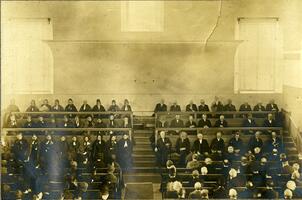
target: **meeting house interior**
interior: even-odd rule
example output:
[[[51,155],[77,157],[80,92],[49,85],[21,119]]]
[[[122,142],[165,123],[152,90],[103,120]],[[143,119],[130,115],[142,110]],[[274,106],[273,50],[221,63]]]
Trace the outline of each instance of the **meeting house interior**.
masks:
[[[163,1],[1,1],[1,200],[100,200],[119,199],[123,200],[198,199],[302,199],[302,0],[169,0]]]

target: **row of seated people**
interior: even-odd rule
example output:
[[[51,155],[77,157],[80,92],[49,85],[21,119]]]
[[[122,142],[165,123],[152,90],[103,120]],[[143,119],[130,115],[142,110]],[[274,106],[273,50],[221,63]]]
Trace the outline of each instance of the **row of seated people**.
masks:
[[[222,161],[216,162],[209,157],[204,158],[200,162],[198,154],[193,154],[192,159],[188,164],[187,168],[177,168],[174,164],[172,160],[167,160],[165,168],[161,172],[162,179],[161,190],[165,198],[175,198],[204,199],[212,198],[223,199],[227,198],[227,192],[231,189],[239,189],[236,197],[242,199],[250,199],[254,198],[269,199],[285,198],[283,191],[289,189],[292,193],[291,197],[298,199],[302,198],[302,185],[301,170],[300,168],[301,162],[294,162],[291,166],[289,163],[285,153],[278,154],[278,152],[274,153],[275,159],[268,161],[268,155],[264,155],[258,160],[256,157],[255,153],[249,152],[246,155],[242,155],[239,162],[233,162],[226,158]],[[171,185],[177,181],[182,185],[179,189],[171,187]],[[206,189],[206,198],[202,193],[202,189]],[[295,187],[299,185],[299,189]]]
[[[23,182],[17,181],[13,181],[15,184],[14,190],[18,189],[24,193],[30,195],[47,194],[49,198],[45,199],[53,199],[52,194],[51,187],[54,177],[56,182],[60,182],[65,186],[61,188],[76,191],[75,187],[80,181],[85,181],[89,185],[94,185],[94,189],[97,188],[92,182],[101,182],[98,184],[111,183],[116,183],[116,178],[112,181],[107,182],[97,173],[97,169],[109,166],[114,168],[111,173],[103,174],[109,176],[116,171],[122,172],[131,169],[132,165],[132,153],[134,142],[130,140],[129,136],[126,132],[121,139],[117,140],[117,136],[111,135],[108,141],[103,140],[102,135],[98,135],[93,142],[90,136],[84,136],[82,140],[73,135],[69,142],[65,136],[61,136],[59,140],[55,140],[51,134],[47,133],[45,140],[41,140],[34,134],[31,139],[24,138],[22,133],[18,132],[16,140],[10,145],[7,141],[2,152],[2,162],[2,167],[6,168],[8,174],[19,175]],[[88,176],[81,175],[80,171],[70,164],[74,162],[81,165],[89,171]],[[110,198],[115,198],[117,193],[116,187],[109,187]],[[121,185],[119,187],[123,186],[122,176],[119,177]]]
[[[221,128],[225,127],[229,127],[229,125],[228,120],[226,120],[224,115],[220,115],[218,120],[213,121],[213,120],[208,119],[207,115],[206,114],[202,114],[202,118],[197,123],[193,116],[189,114],[189,119],[185,122],[182,120],[179,114],[177,114],[174,119],[170,121],[170,123],[163,117],[159,117],[159,118],[156,122],[156,127],[159,128],[168,128],[166,127],[175,128],[183,128],[185,127],[190,128],[194,128],[198,127],[202,128],[221,127]],[[248,114],[247,118],[240,120],[241,124],[239,125],[242,127],[271,127],[275,127],[279,126],[279,122],[278,124],[271,113],[270,112],[267,116],[267,118],[263,120],[262,124],[256,124],[256,122],[253,118],[252,114]]]
[[[77,115],[73,118],[66,115],[61,119],[52,117],[46,119],[44,115],[40,115],[37,120],[30,115],[27,115],[26,120],[18,119],[15,114],[11,114],[5,127],[12,128],[131,128],[132,126],[128,116],[124,116],[123,119],[116,119],[115,115],[110,115],[108,119],[104,119],[100,117],[94,118],[90,115],[87,116],[86,119],[82,119]]]
[[[186,132],[182,131],[180,132],[179,137],[173,146],[170,138],[166,135],[165,131],[161,131],[156,143],[155,144],[154,138],[150,138],[151,144],[154,149],[157,158],[157,162],[159,166],[164,166],[166,162],[169,158],[174,157],[178,158],[177,165],[179,167],[184,167],[188,166],[188,160],[192,158],[192,155],[197,155],[201,160],[205,157],[210,157],[214,160],[222,161],[222,160],[226,159],[230,162],[236,161],[240,160],[240,157],[246,153],[253,153],[256,160],[260,160],[261,156],[268,154],[270,160],[278,159],[273,155],[284,152],[283,142],[276,132],[272,131],[270,137],[265,142],[261,137],[261,131],[256,131],[254,135],[249,138],[248,142],[244,142],[240,136],[240,132],[235,132],[234,135],[228,142],[223,139],[221,131],[218,131],[215,138],[213,138],[210,144],[205,137],[203,133],[199,132],[197,133],[197,137],[192,143],[190,140]],[[210,137],[207,134],[206,137]]]
[[[124,103],[121,108],[117,105],[116,100],[112,100],[111,104],[107,110],[106,110],[99,99],[96,100],[96,104],[93,107],[88,104],[86,99],[84,100],[79,110],[77,108],[74,104],[73,99],[69,98],[71,99],[68,99],[68,103],[65,107],[65,109],[61,104],[60,106],[60,102],[57,98],[54,102],[54,105],[50,105],[48,99],[44,99],[42,104],[39,106],[36,105],[36,101],[32,99],[29,106],[26,110],[26,112],[40,112],[38,111],[45,112],[64,112],[62,111],[71,112],[103,112],[108,111],[112,112],[121,111],[132,111],[130,104],[129,106],[129,101],[125,98]],[[7,112],[20,112],[20,108],[16,105],[14,100],[11,100],[10,104],[7,109]]]
[[[261,102],[257,103],[253,108],[246,102],[243,103],[238,110],[239,111],[274,111],[278,113],[279,109],[277,105],[273,99],[264,107]],[[237,111],[236,106],[232,104],[232,100],[228,99],[226,104],[224,106],[217,96],[215,98],[211,106],[211,111],[214,112],[233,111]],[[198,106],[192,101],[185,107],[185,111],[194,112],[200,111],[201,112],[208,112],[210,111],[209,107],[202,98],[200,101],[200,105]],[[162,99],[155,107],[154,112],[167,112],[168,110],[168,106],[166,105],[164,100]],[[177,104],[176,100],[170,107],[169,111],[176,112],[180,112],[181,110],[181,106]]]

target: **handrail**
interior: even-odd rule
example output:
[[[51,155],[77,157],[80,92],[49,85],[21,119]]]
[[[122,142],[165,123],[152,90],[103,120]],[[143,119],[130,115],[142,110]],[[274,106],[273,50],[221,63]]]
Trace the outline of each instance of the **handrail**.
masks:
[[[276,111],[214,111],[216,112],[210,111],[178,111],[166,111],[162,112],[155,112],[155,114],[165,115],[174,114],[192,114],[224,114],[263,114],[276,113]]]
[[[74,114],[80,115],[95,114],[133,114],[133,112],[131,111],[91,111],[87,112],[83,111],[79,112],[81,111],[74,112],[70,111],[62,111],[58,112],[54,111],[46,111],[48,112],[42,111],[38,111],[40,112],[9,112],[12,114],[23,114],[23,115],[27,114],[31,115],[38,114],[44,114],[42,115],[49,114],[61,115]]]
[[[156,130],[160,131],[164,130],[170,131],[168,130],[173,131],[173,130],[176,131],[182,130],[185,131],[194,131],[194,130],[198,131],[202,130],[200,131],[209,130],[216,131],[233,130],[282,130],[282,127],[227,127],[219,128],[221,127],[205,128],[191,128],[185,127],[183,128],[156,128]]]
[[[86,131],[130,131],[133,129],[131,128],[4,128],[1,130],[6,131],[18,132],[23,131],[73,131],[77,132]]]
[[[159,131],[204,131],[202,132],[207,131],[205,132],[212,131],[230,131],[235,130],[239,131],[244,130],[253,130],[257,131],[263,130],[280,131],[281,139],[283,143],[283,128],[281,127],[227,127],[219,128],[221,127],[209,128],[203,128],[197,127],[199,128],[156,128],[155,131],[155,144],[157,144],[158,134]]]

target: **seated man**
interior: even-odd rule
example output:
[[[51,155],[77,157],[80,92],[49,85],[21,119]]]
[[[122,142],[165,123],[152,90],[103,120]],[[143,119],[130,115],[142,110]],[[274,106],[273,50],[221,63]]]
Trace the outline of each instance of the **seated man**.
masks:
[[[78,111],[75,105],[74,104],[72,99],[70,99],[72,98],[68,99],[68,103],[66,107],[65,106],[65,111],[68,112],[77,112]],[[69,114],[69,116],[68,114],[69,118],[72,118],[76,115]]]
[[[196,182],[194,185],[194,191],[193,191],[189,194],[188,199],[200,199],[202,198],[201,189],[202,191],[202,186],[200,182]]]
[[[207,119],[207,115],[206,114],[202,114],[202,119],[199,121],[198,126],[198,127],[205,128],[210,128],[212,126],[210,120]]]
[[[228,111],[233,112],[231,111],[236,111],[236,109],[235,105],[232,104],[232,100],[230,98],[229,100],[228,98],[227,103],[224,107],[224,111]],[[231,118],[235,115],[231,114],[230,115],[226,115],[226,118]]]
[[[36,122],[36,127],[39,128],[47,128],[48,127],[47,122],[44,121],[44,117],[41,115],[40,115],[37,124]]]
[[[233,168],[231,168],[229,172],[229,178],[228,176],[227,186],[228,188],[241,187],[245,184],[243,182],[238,175],[237,171]]]
[[[115,119],[114,115],[110,115],[109,118],[109,122],[107,126],[109,128],[117,128],[118,126],[118,125]]]
[[[193,117],[191,114],[189,117],[189,120],[187,121],[185,126],[189,128],[196,128],[196,122],[195,122]]]
[[[64,115],[63,122],[58,124],[58,127],[63,128],[73,128],[74,127],[73,123],[67,115]]]
[[[203,139],[203,134],[199,132],[198,134],[197,132],[197,138],[194,142],[192,148],[192,152],[196,154],[200,157],[207,156],[209,154],[210,150],[209,145],[206,139]]]
[[[47,112],[51,111],[51,106],[50,104],[49,106],[48,99],[44,99],[42,104],[39,110],[42,111]]]
[[[154,110],[155,114],[157,112],[166,112],[167,110],[167,106],[164,102],[164,99],[161,99],[160,103],[157,104]]]
[[[101,118],[97,118],[97,120],[94,127],[97,128],[106,128],[107,126],[103,121]],[[95,133],[102,135],[104,135],[105,132],[103,131],[98,131]]]
[[[158,115],[158,118],[156,122],[156,127],[159,128],[165,128],[169,127],[168,121],[167,121],[163,115]]]
[[[248,145],[248,149],[250,152],[255,151],[253,150],[257,147],[262,148],[263,144],[263,142],[261,138],[260,139],[261,132],[259,131],[257,131],[254,136],[250,138]]]
[[[218,119],[215,123],[215,127],[221,127],[219,128],[228,127],[228,123],[227,122],[224,118],[224,115],[220,115],[219,120]]]
[[[241,158],[237,155],[239,154],[236,155],[235,150],[233,146],[228,146],[227,151],[228,152],[224,153],[224,159],[227,159],[231,164],[235,161],[237,161]]]
[[[238,193],[237,192],[235,189],[231,188],[229,191],[229,199],[232,200],[237,200]]]
[[[12,114],[10,115],[9,116],[7,127],[10,128],[18,128],[19,126],[18,121],[17,123],[16,115]]]
[[[251,106],[247,103],[249,102],[245,102],[240,106],[239,111],[252,111]],[[247,116],[247,114],[243,114],[240,116],[245,117]]]
[[[84,127],[87,128],[93,128],[95,124],[91,116],[89,115],[88,115],[84,124]]]
[[[262,111],[266,111],[265,107],[263,106],[261,102],[258,102],[257,105],[254,106],[253,111],[259,111],[257,112]],[[253,116],[257,118],[262,118],[266,115],[262,114],[254,114]]]
[[[124,100],[124,104],[121,108],[121,111],[132,111],[132,109],[129,103],[128,99],[126,99]]]
[[[26,109],[26,112],[39,112],[39,110],[37,106],[36,105],[35,100],[31,100],[30,106]]]
[[[266,127],[276,127],[277,126],[276,122],[273,118],[273,116],[270,112],[267,117],[268,118],[264,120],[263,126]]]
[[[57,98],[54,102],[54,106],[52,106],[51,111],[52,112],[63,112],[64,110],[64,109],[60,104],[59,100]],[[61,118],[64,116],[60,115],[55,115],[53,116],[57,118],[61,117]]]
[[[197,108],[196,104],[193,103],[193,100],[189,101],[191,102],[186,106],[186,111],[195,112],[197,112]]]
[[[194,187],[194,186],[196,182],[200,182],[200,179],[199,172],[200,171],[196,170],[197,168],[194,170],[192,171],[192,175],[189,177],[189,181],[188,186],[190,187]],[[200,168],[200,167],[201,166],[197,167]]]
[[[190,142],[187,136],[187,133],[183,131],[180,134],[178,139],[177,139],[175,147],[176,153],[178,153],[180,156],[178,165],[181,167],[185,167],[186,162],[186,158],[190,152]]]
[[[97,99],[96,101],[96,105],[94,105],[94,107],[92,109],[93,112],[104,112],[106,111],[104,107],[101,103],[100,99]],[[99,114],[94,114],[94,117],[97,118],[104,118],[107,116]]]
[[[170,108],[170,111],[173,112],[180,112],[181,110],[180,105],[177,104],[177,101],[174,101]]]
[[[207,104],[206,106],[204,99],[201,99],[200,102],[200,104],[198,108],[198,111],[202,111],[209,112],[209,108]]]
[[[247,116],[248,117],[243,120],[243,124],[242,126],[247,128],[248,127],[256,127],[256,125],[255,121],[252,117],[252,114],[249,113]],[[244,133],[247,134],[252,134],[255,132],[252,130],[245,130]]]
[[[222,138],[222,134],[221,132],[217,132],[216,134],[216,138],[213,139],[211,143],[210,147],[214,160],[221,160],[222,158],[222,154],[224,150],[225,146],[224,141]]]
[[[189,128],[193,128],[192,129],[197,127],[196,122],[195,122],[193,117],[191,114],[189,117],[189,120],[186,122],[185,127]],[[189,135],[190,134],[196,134],[197,133],[196,130],[192,131],[194,130],[190,131],[187,131]]]
[[[211,106],[212,112],[222,112],[224,110],[224,106],[223,105],[217,96],[215,96],[214,101]]]
[[[170,124],[170,127],[173,128],[183,128],[184,126],[184,122],[180,119],[180,115],[178,113],[176,116],[175,114],[175,119],[172,120]]]
[[[265,149],[268,153],[272,153],[273,149],[277,149],[278,152],[283,152],[283,144],[281,138],[278,137],[276,132],[274,131],[272,131],[271,134],[271,138],[267,140],[266,145],[265,144],[266,149]]]
[[[247,103],[249,102],[245,102],[240,106],[239,111],[252,111],[251,106]]]
[[[35,128],[36,126],[36,125],[32,120],[32,119],[31,115],[28,115],[25,124],[24,122],[23,128]]]
[[[79,111],[82,112],[90,112],[91,111],[91,107],[87,102],[87,100],[84,100],[82,106],[81,106]],[[89,116],[87,115],[81,115],[81,118],[86,118]]]
[[[234,136],[229,140],[229,146],[235,147],[234,148],[234,150],[236,154],[240,154],[244,153],[244,146],[243,141],[240,137],[240,132],[236,131],[238,132],[235,132]]]
[[[270,99],[270,101],[266,106],[266,111],[274,111],[279,112],[279,109],[276,103],[275,102],[273,98],[271,101]]]
[[[108,111],[115,112],[119,111],[120,110],[118,105],[117,105],[115,100],[112,100],[112,103],[108,109]]]

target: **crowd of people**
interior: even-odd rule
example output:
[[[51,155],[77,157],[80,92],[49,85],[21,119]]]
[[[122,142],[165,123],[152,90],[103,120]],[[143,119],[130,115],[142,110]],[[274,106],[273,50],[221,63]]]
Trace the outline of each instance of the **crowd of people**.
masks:
[[[123,186],[122,173],[132,168],[132,154],[134,142],[129,137],[128,133],[124,132],[122,138],[118,140],[116,134],[112,133],[108,141],[103,140],[103,135],[98,134],[93,142],[88,134],[80,140],[79,136],[72,136],[70,140],[63,134],[59,140],[55,140],[53,134],[46,133],[45,139],[41,140],[33,133],[31,140],[24,139],[22,132],[17,132],[15,141],[10,145],[6,145],[2,152],[2,160],[7,161],[1,166],[6,168],[8,174],[19,174],[22,180],[15,189],[22,191],[19,195],[23,195],[22,199],[31,199],[31,197],[36,196],[40,199],[52,199],[51,195],[47,198],[47,194],[51,193],[49,184],[52,177],[57,177],[56,180],[63,183],[62,190],[62,199],[64,199],[65,191],[74,191],[70,194],[75,199],[81,199],[90,183],[92,183],[94,178],[93,173],[96,177],[97,170],[101,168],[106,169],[107,174],[100,181],[100,199],[103,194],[108,194],[107,198],[120,198],[120,190]],[[81,174],[76,166],[84,167],[91,175],[90,180],[83,183],[81,180]]]
[[[233,137],[229,141],[225,141],[222,137],[222,132],[217,132],[216,137],[210,142],[205,139],[203,133],[199,132],[196,139],[192,143],[189,139],[186,132],[181,131],[175,145],[173,145],[171,141],[164,131],[160,131],[160,136],[155,146],[155,151],[157,154],[157,162],[162,169],[162,181],[161,190],[164,194],[165,198],[182,198],[201,199],[216,198],[220,199],[225,198],[237,199],[242,198],[260,198],[265,199],[288,198],[302,198],[302,190],[295,187],[302,185],[302,181],[299,160],[291,166],[285,151],[282,140],[276,132],[272,131],[269,139],[265,141],[261,138],[261,132],[257,131],[246,144],[240,137],[240,132],[235,132]],[[214,187],[210,188],[206,185],[212,174],[220,174],[219,178],[215,179],[216,183]],[[194,191],[189,193],[185,193],[185,186],[190,187],[194,187]],[[240,192],[235,189],[238,187],[246,187],[246,190]],[[274,190],[275,186],[281,188],[282,194]],[[187,176],[181,176],[184,169]]]
[[[194,132],[196,139],[192,142],[187,135],[191,133],[179,130],[179,137],[173,145],[167,132],[161,131],[156,142],[152,136],[150,140],[156,156],[156,160],[161,171],[162,179],[161,190],[166,198],[185,198],[194,199],[227,198],[233,199],[244,198],[265,198],[269,199],[282,198],[302,198],[302,192],[296,186],[302,185],[300,162],[290,164],[281,138],[276,131],[266,131],[271,136],[267,141],[262,140],[260,131],[246,131],[253,136],[246,143],[241,138],[241,133],[236,131],[229,141],[223,140],[223,132],[218,131],[215,138],[211,141],[207,140],[202,132]],[[92,133],[84,131],[80,136],[71,135],[68,131],[45,132],[45,139],[41,140],[35,132],[25,131],[26,135],[31,135],[30,139],[24,139],[22,132],[15,132],[16,139],[11,145],[7,144],[3,146],[2,155],[2,166],[7,169],[7,173],[20,174],[22,181],[17,185],[15,196],[7,199],[51,199],[51,193],[49,184],[52,177],[57,177],[63,183],[60,198],[65,199],[71,198],[78,199],[84,198],[89,185],[97,180],[98,169],[106,169],[106,175],[100,180],[99,195],[100,199],[120,198],[120,189],[124,187],[122,173],[132,168],[132,153],[135,142],[135,136],[129,136],[128,132],[96,131]],[[115,114],[116,111],[133,111],[126,98],[121,109],[113,99],[111,106],[107,110],[112,114],[98,113],[88,114],[70,113],[65,115],[44,113],[42,112],[102,112],[106,111],[100,100],[96,100],[96,105],[92,107],[85,100],[78,111],[71,98],[68,101],[68,105],[64,108],[56,99],[52,107],[46,98],[41,106],[36,106],[34,99],[25,112],[41,112],[41,114],[34,113],[23,116],[19,115],[20,110],[13,100],[7,110],[8,114],[6,127],[15,128],[132,128],[128,114]],[[191,114],[185,123],[178,113],[169,124],[160,114],[155,127],[190,128],[200,127],[204,128],[217,127],[228,127],[228,119],[234,115],[226,114],[219,115],[204,113],[200,113],[198,122]],[[240,106],[239,111],[269,111],[267,117],[262,113],[245,114],[238,117],[244,117],[242,127],[254,127],[258,126],[271,127],[279,126],[273,114],[278,113],[279,109],[272,99],[265,107],[259,102],[253,109],[247,102]],[[212,112],[237,111],[235,107],[229,99],[225,105],[216,97],[211,107]],[[186,107],[186,111],[195,112],[210,112],[209,106],[202,99],[198,107],[191,101]],[[154,112],[158,113],[168,111],[166,104],[162,100],[155,108]],[[79,166],[88,170],[91,175],[90,179],[84,181],[81,177]],[[212,187],[206,186],[211,174],[222,175],[215,178],[216,184]],[[1,193],[9,195],[10,186],[3,183]],[[176,102],[170,107],[170,111],[181,111],[181,107]],[[254,118],[266,118],[262,124],[256,125]],[[218,118],[213,125],[208,118]],[[25,122],[21,124],[19,119],[25,117]],[[104,141],[104,135],[109,135],[108,141]],[[245,187],[244,191],[239,191],[237,187]],[[281,188],[282,192],[274,190],[277,187]],[[118,135],[122,135],[122,138],[118,140]],[[59,134],[59,139],[53,136]],[[188,187],[194,190],[187,190]]]

